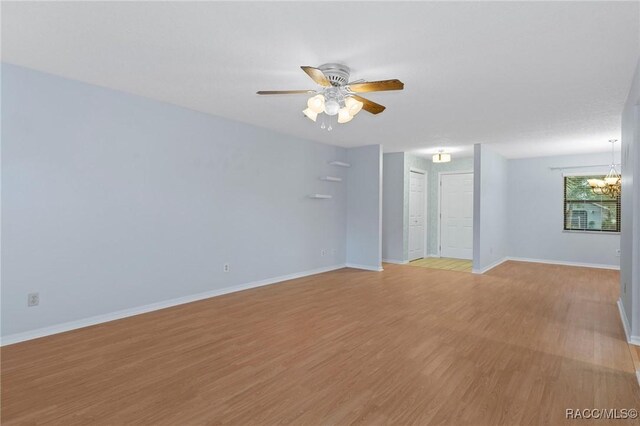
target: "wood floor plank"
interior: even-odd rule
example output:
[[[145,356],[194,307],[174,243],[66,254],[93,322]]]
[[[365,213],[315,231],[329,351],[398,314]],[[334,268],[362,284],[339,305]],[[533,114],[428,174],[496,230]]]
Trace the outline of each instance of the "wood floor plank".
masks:
[[[617,310],[618,272],[602,270],[509,261],[481,276],[450,271],[388,264],[382,273],[345,269],[196,302],[1,348],[2,424],[183,424],[443,424],[458,425],[569,424],[564,412],[568,408],[639,408],[640,392]]]
[[[466,260],[449,258],[425,258],[416,260],[410,262],[409,265],[414,266],[446,270],[457,271],[471,272],[472,268],[472,263],[470,260]]]

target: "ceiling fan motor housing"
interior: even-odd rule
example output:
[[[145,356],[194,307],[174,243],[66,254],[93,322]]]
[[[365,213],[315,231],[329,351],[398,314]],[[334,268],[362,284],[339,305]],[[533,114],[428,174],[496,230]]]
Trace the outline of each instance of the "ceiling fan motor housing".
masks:
[[[334,63],[328,63],[322,65],[318,67],[323,73],[334,87],[338,87],[346,85],[349,82],[350,70],[346,65]]]

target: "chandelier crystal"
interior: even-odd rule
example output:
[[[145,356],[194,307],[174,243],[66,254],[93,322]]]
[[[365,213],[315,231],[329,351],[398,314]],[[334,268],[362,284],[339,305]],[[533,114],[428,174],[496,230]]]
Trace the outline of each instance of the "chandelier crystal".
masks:
[[[621,192],[621,176],[618,172],[615,166],[614,147],[616,140],[613,139],[608,141],[612,144],[612,159],[609,172],[604,179],[588,179],[588,183],[593,193],[599,195],[607,195],[613,198],[619,197]]]

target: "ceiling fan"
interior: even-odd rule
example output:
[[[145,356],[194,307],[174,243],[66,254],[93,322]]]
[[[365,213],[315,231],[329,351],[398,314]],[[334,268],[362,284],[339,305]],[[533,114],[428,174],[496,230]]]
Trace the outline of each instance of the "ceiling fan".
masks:
[[[309,66],[301,66],[301,70],[305,71],[321,88],[314,90],[257,91],[257,95],[300,94],[314,94],[308,99],[307,108],[303,112],[308,118],[315,122],[318,114],[324,113],[330,116],[338,115],[338,123],[345,123],[349,121],[362,109],[373,114],[380,114],[386,107],[358,95],[358,93],[395,90],[400,90],[404,89],[404,83],[397,79],[367,82],[363,80],[349,82],[350,70],[345,64],[327,63],[316,68]]]

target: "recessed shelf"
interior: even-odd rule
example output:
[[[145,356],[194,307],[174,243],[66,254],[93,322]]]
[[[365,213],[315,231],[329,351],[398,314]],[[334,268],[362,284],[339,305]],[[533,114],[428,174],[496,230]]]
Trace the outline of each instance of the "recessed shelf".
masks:
[[[312,194],[308,197],[314,199],[331,199],[332,197],[331,195],[321,194]]]
[[[337,161],[333,161],[329,163],[331,165],[341,167],[349,167],[352,165],[350,164],[345,162]]]
[[[319,178],[321,179],[319,180],[334,182],[341,182],[343,178],[331,176],[324,176]]]

